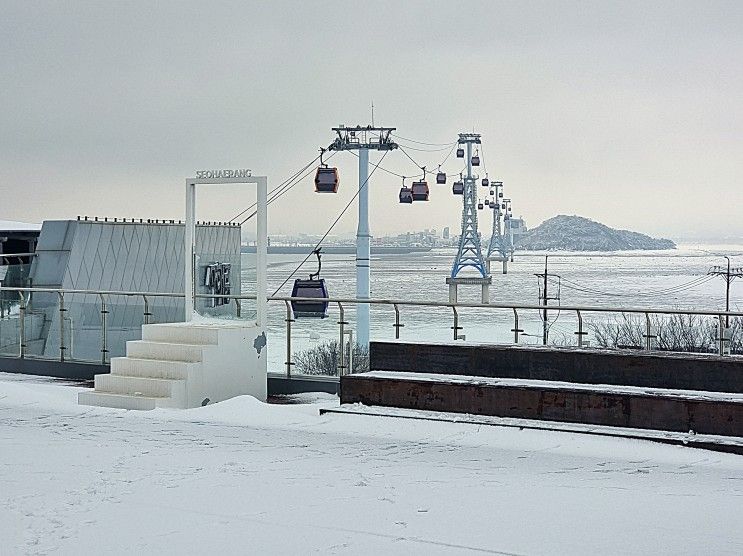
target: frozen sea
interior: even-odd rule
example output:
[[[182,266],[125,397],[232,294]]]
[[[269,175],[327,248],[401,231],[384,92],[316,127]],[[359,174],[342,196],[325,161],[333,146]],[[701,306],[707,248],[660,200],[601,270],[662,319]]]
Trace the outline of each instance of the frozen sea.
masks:
[[[568,252],[537,253],[517,253],[507,275],[500,273],[500,263],[493,263],[493,283],[490,288],[491,303],[538,304],[539,289],[536,274],[543,272],[545,255],[549,255],[548,271],[560,276],[560,304],[614,307],[647,307],[721,310],[725,303],[725,286],[722,278],[705,276],[712,266],[727,263],[722,255],[731,256],[735,267],[743,265],[743,245],[681,245],[672,251],[640,251],[605,253]],[[372,256],[372,298],[448,302],[448,288],[444,280],[450,273],[455,251],[450,248],[408,255]],[[513,313],[509,310],[461,309],[459,326],[467,341],[508,343],[513,341]],[[452,339],[452,310],[401,306],[401,339],[448,341]],[[323,256],[322,276],[326,279],[331,297],[355,297],[355,255]],[[338,311],[332,306],[328,319],[302,319],[293,324],[292,342],[297,351],[338,337]],[[284,358],[285,312],[283,303],[269,303],[270,330],[274,345],[281,348],[269,350],[271,370],[282,371]],[[549,312],[550,340],[560,343],[574,343],[577,320],[576,313],[554,309]],[[270,255],[268,273],[269,291],[275,291],[303,259],[303,255]],[[394,339],[394,311],[392,307],[373,307],[371,329],[372,339]],[[519,325],[525,331],[519,343],[542,343],[542,321],[538,311],[521,311]],[[243,291],[254,292],[255,256],[243,255]],[[278,295],[290,295],[294,277],[305,277],[317,267],[313,257],[279,291]],[[743,280],[733,281],[731,292],[731,310],[743,309]],[[460,287],[459,301],[480,302],[480,286]],[[353,306],[347,306],[345,317],[355,329],[355,312]],[[557,286],[557,278],[550,278],[548,295],[553,296]],[[584,320],[608,318],[600,313],[587,313]]]

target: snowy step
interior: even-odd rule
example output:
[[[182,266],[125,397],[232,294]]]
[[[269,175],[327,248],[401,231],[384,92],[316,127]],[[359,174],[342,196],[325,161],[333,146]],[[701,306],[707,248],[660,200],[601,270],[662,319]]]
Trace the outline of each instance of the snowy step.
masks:
[[[174,361],[155,359],[150,359],[127,357],[117,357],[111,359],[111,375],[117,375],[132,376],[150,378],[173,379],[186,379],[193,375],[199,367],[199,363],[182,361]]]
[[[182,324],[149,324],[142,327],[142,339],[149,341],[176,344],[207,345],[217,345],[218,341],[218,330],[214,328],[201,327],[197,326],[185,326]]]
[[[126,352],[128,357],[144,359],[191,362],[202,362],[204,346],[187,344],[175,343],[156,342],[145,340],[127,341]]]
[[[181,380],[152,378],[106,374],[95,375],[95,391],[149,397],[182,397],[185,393],[185,381]]]
[[[123,409],[142,410],[150,410],[154,409],[163,402],[166,398],[135,396],[94,391],[81,392],[78,395],[78,404],[85,405]]]

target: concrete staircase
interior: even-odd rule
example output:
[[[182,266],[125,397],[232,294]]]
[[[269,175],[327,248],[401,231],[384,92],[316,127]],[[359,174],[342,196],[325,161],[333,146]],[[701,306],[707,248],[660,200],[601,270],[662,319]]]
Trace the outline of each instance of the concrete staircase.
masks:
[[[126,347],[126,357],[111,358],[111,374],[96,375],[94,380],[95,390],[79,393],[78,404],[126,409],[149,410],[158,407],[189,408],[247,393],[261,398],[260,387],[251,389],[244,379],[249,375],[250,358],[245,356],[244,350],[248,348],[248,327],[236,325],[216,326],[182,323],[146,325],[142,326],[142,340],[128,341]],[[262,372],[265,378],[265,358]],[[261,397],[265,399],[265,386]],[[215,386],[214,381],[222,381]]]

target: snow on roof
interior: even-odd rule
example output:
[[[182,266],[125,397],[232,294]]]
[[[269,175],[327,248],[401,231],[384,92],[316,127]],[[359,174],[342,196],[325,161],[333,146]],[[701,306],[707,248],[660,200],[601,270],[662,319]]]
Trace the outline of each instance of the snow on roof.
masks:
[[[33,223],[29,223],[13,221],[0,220],[0,231],[40,231],[42,226],[41,224]]]

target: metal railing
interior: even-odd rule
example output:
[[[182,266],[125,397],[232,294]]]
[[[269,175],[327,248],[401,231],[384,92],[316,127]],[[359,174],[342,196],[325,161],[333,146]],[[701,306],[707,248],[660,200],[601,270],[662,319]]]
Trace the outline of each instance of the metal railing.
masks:
[[[309,298],[278,296],[268,296],[266,301],[284,303],[286,311],[285,323],[286,333],[285,345],[286,351],[285,371],[287,378],[292,376],[292,337],[294,318],[291,303],[295,301],[327,302],[338,307],[338,335],[340,351],[337,370],[339,376],[351,372],[352,341],[346,358],[345,337],[351,333],[345,327],[350,324],[345,319],[347,305],[365,304],[391,307],[394,311],[394,339],[400,339],[403,326],[400,307],[420,307],[446,309],[452,310],[452,340],[464,339],[459,333],[462,328],[458,309],[476,309],[486,311],[507,311],[513,314],[513,343],[518,343],[525,331],[519,327],[520,311],[551,311],[574,312],[577,318],[576,346],[581,347],[585,345],[584,313],[607,313],[641,315],[645,317],[644,350],[652,350],[656,338],[651,321],[651,315],[679,315],[713,317],[722,323],[724,317],[743,317],[743,312],[696,309],[676,309],[656,307],[573,306],[569,305],[551,306],[528,304],[518,304],[416,301],[388,299],[326,298]],[[19,300],[19,357],[24,358],[27,354],[25,319],[32,294],[46,293],[58,295],[59,360],[65,362],[69,346],[65,345],[65,323],[70,321],[66,314],[65,296],[78,295],[98,296],[101,318],[101,363],[108,363],[109,348],[107,331],[109,308],[108,298],[114,296],[137,297],[143,300],[142,316],[144,325],[151,322],[150,300],[157,298],[185,298],[185,293],[59,289],[61,288],[44,288],[0,287],[0,291],[18,292]],[[236,316],[241,316],[241,301],[257,300],[255,295],[233,295],[195,294],[195,298],[211,299],[222,298],[234,301]],[[717,340],[717,354],[726,355],[726,343],[731,340],[719,332]]]

